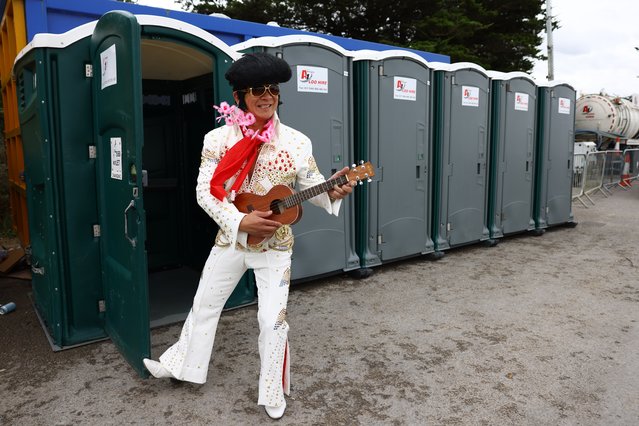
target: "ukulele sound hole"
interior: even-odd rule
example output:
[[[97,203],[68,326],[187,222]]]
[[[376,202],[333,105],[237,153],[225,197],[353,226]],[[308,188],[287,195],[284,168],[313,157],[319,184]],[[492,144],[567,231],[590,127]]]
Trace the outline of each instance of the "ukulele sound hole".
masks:
[[[284,210],[284,204],[282,200],[276,199],[278,200],[273,200],[270,204],[270,209],[273,213],[274,214],[282,214]]]

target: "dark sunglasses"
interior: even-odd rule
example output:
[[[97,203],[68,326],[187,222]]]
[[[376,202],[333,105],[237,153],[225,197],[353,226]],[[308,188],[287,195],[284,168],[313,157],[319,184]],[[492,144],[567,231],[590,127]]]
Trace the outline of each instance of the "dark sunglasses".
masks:
[[[273,96],[278,96],[280,93],[280,88],[278,84],[269,84],[264,86],[254,87],[250,87],[246,89],[240,90],[240,92],[247,92],[251,95],[256,97],[260,97],[264,95],[267,91]]]

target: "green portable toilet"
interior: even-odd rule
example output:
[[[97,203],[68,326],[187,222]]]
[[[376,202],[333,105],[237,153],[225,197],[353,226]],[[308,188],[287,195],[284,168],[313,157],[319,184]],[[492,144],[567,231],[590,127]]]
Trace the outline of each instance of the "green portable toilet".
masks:
[[[62,35],[38,34],[17,56],[14,68],[18,98],[18,110],[24,151],[28,212],[31,237],[31,252],[33,300],[40,320],[54,349],[59,349],[106,337],[102,309],[104,294],[101,283],[99,239],[93,235],[97,225],[97,208],[95,168],[90,149],[93,145],[92,79],[85,77],[85,65],[89,64],[89,42],[94,23],[81,26]]]
[[[362,267],[366,268],[390,261],[433,252],[433,243],[430,237],[431,170],[430,163],[431,152],[430,143],[430,69],[427,61],[413,52],[400,50],[378,51],[361,50],[354,52],[354,77],[356,157],[369,159],[377,168],[375,184],[360,188],[356,194],[357,206],[357,245]]]
[[[126,12],[116,11],[105,14],[97,23],[90,23],[60,35],[38,34],[16,60],[15,71],[19,94],[19,111],[25,149],[26,175],[33,231],[34,301],[54,346],[64,348],[109,335],[138,372],[144,374],[142,358],[150,355],[149,327],[183,319],[191,305],[201,271],[218,229],[196,203],[195,183],[200,163],[203,135],[215,126],[212,105],[232,100],[232,92],[222,75],[238,55],[217,38],[185,22],[154,16],[134,16]],[[237,305],[254,302],[256,295],[253,279],[247,275],[241,282],[229,302]]]
[[[487,223],[488,179],[487,166],[489,158],[488,137],[490,110],[490,81],[486,71],[480,66],[470,63],[439,64],[431,63],[433,70],[433,189],[433,216],[432,237],[435,244],[435,257],[443,255],[442,251],[449,248],[483,241],[489,238]]]
[[[289,35],[278,37],[264,37],[251,39],[231,47],[239,52],[264,51],[284,59],[291,67],[293,78],[288,82],[280,85],[282,104],[277,111],[283,123],[305,134],[313,143],[313,155],[321,172],[328,178],[333,172],[349,165],[353,160],[352,113],[352,63],[351,54],[338,45],[321,37],[308,35]],[[292,259],[291,278],[297,281],[359,268],[359,259],[355,251],[354,202],[351,196],[342,203],[339,217],[333,217],[317,207],[306,207],[301,221],[293,226],[295,245]]]
[[[490,147],[491,151],[488,215],[488,227],[490,231],[491,243],[495,243],[497,238],[516,233],[533,230],[535,226],[533,215],[534,193],[534,165],[536,125],[537,86],[530,75],[521,72],[501,73],[489,70],[488,74],[491,79],[491,109]]]
[[[574,88],[568,84],[560,82],[550,82],[538,86],[537,138],[534,218],[537,233],[543,233],[544,229],[550,226],[563,225],[572,226],[576,225],[572,211],[572,185],[575,114],[575,102],[576,94]]]

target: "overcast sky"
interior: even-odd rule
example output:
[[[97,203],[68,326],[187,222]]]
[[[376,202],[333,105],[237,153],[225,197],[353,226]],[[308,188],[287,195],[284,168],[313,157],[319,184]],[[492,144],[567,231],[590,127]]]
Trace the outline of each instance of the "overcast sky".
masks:
[[[574,86],[580,94],[597,93],[603,89],[608,93],[624,96],[639,92],[639,51],[634,49],[639,46],[639,0],[552,0],[552,15],[558,19],[561,28],[552,32],[555,56],[554,63],[555,79],[568,82]],[[548,73],[548,66],[546,62],[538,62],[533,71],[533,77],[544,81]]]
[[[579,94],[599,93],[602,89],[607,93],[624,96],[639,92],[639,51],[634,49],[639,46],[639,0],[552,0],[552,15],[559,20],[560,28],[553,32],[554,54],[554,79],[567,82],[574,86]],[[548,74],[548,62],[537,62],[531,75],[539,81],[545,81]],[[139,4],[170,8],[180,10],[179,6],[172,0],[138,0]],[[541,47],[546,53],[546,44]]]

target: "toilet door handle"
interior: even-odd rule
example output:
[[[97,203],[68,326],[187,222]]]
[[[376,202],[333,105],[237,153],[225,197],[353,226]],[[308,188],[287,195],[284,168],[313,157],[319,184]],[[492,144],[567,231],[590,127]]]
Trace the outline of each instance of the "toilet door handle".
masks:
[[[135,249],[137,243],[136,238],[131,238],[128,234],[128,214],[129,210],[136,210],[135,204],[135,200],[132,199],[124,211],[124,232],[125,236],[130,243]]]

